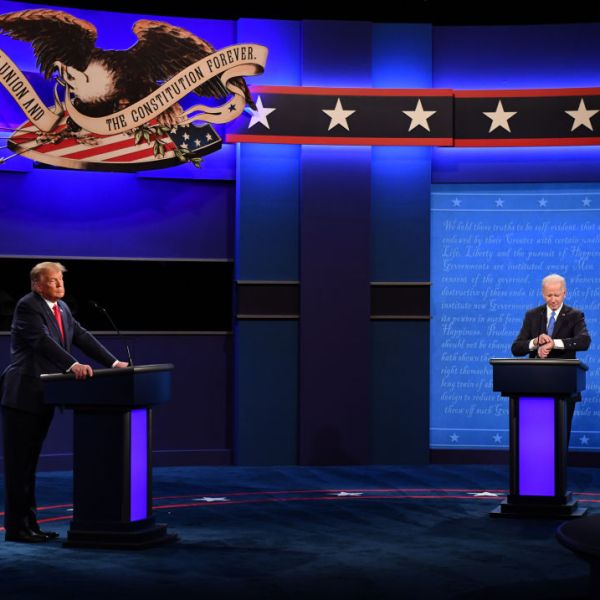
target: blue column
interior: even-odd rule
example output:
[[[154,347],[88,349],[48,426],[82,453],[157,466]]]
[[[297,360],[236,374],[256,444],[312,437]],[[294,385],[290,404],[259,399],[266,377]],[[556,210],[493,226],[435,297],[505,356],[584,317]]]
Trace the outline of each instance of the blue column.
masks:
[[[427,463],[429,459],[429,321],[398,320],[394,321],[374,321],[371,326],[371,462],[376,464]],[[429,282],[431,148],[398,148],[376,147],[372,154],[371,241],[371,282]],[[426,89],[432,86],[432,29],[430,25],[378,24],[373,26],[373,87]]]
[[[280,321],[263,319],[258,321],[238,320],[235,325],[234,392],[234,421],[233,432],[234,460],[236,464],[249,465],[295,464],[297,460],[297,366],[298,326],[296,321]],[[235,275],[237,281],[298,281],[298,218],[300,151],[299,146],[238,144],[237,165]],[[238,23],[238,41],[263,44],[270,49],[265,75],[253,78],[252,83],[263,85],[298,85],[300,81],[300,24],[296,22],[242,19]]]
[[[304,146],[302,150],[302,178],[300,222],[300,253],[301,279],[299,452],[301,464],[366,464],[369,459],[369,314],[370,307],[369,274],[371,149],[367,147],[338,147]],[[371,80],[371,25],[367,23],[329,23],[312,21],[303,23],[303,85],[369,87]]]

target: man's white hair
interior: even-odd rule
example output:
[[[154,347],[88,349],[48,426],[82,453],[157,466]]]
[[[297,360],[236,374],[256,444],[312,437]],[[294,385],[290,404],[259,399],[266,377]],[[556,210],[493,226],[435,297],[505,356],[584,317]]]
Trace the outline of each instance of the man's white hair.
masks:
[[[565,278],[558,274],[550,274],[543,278],[542,283],[542,290],[545,285],[555,282],[560,282],[562,285],[564,291],[568,290],[567,289],[566,282]]]

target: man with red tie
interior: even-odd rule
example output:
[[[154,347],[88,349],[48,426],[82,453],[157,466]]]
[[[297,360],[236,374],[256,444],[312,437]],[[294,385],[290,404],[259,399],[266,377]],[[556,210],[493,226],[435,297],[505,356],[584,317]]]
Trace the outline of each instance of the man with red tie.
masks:
[[[552,274],[545,277],[542,281],[542,295],[546,304],[527,311],[520,331],[513,343],[511,349],[514,356],[523,356],[528,354],[531,358],[555,358],[572,359],[576,358],[576,352],[587,350],[592,342],[585,322],[584,313],[563,303],[567,293],[566,282],[564,278],[557,274]],[[568,434],[570,435],[572,419],[576,401],[580,400],[579,394],[568,402]]]
[[[33,267],[30,274],[32,291],[18,301],[11,326],[11,362],[0,378],[0,395],[2,408],[5,486],[5,540],[14,542],[37,543],[58,537],[56,532],[43,532],[37,523],[35,493],[35,474],[40,453],[53,416],[53,407],[43,404],[43,391],[40,375],[44,373],[72,372],[78,380],[93,376],[92,366],[80,363],[70,352],[73,344],[105,367],[125,368],[128,364],[117,359],[90,333],[83,328],[73,317],[68,306],[62,299],[65,293],[63,274],[66,270],[62,263],[42,262]]]

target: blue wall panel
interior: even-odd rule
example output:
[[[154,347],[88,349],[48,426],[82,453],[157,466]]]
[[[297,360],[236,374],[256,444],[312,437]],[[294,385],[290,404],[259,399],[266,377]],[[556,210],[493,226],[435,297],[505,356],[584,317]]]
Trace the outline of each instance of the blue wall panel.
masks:
[[[300,147],[294,145],[238,144],[237,212],[236,217],[236,279],[241,280],[298,280],[298,263],[299,181]]]
[[[371,148],[303,146],[302,158],[301,256],[300,393],[300,459],[302,464],[363,464],[369,461],[369,430],[365,426],[369,417],[369,331],[370,157]]]
[[[91,256],[106,257],[223,258],[231,258],[233,250],[233,227],[234,187],[231,183],[173,181],[138,179],[132,174],[113,174],[51,170],[34,170],[26,174],[4,173],[0,171],[0,254],[11,255]]]
[[[369,462],[369,430],[365,427],[369,414],[369,278],[371,149],[367,147],[340,147],[302,146],[302,189],[300,219],[300,267],[302,281],[300,295],[300,382],[299,447],[301,464],[363,464]],[[308,21],[303,23],[303,49],[302,80],[303,86],[346,87],[370,87],[372,82],[372,26],[367,23],[336,22],[334,27],[323,21]]]
[[[291,321],[262,321],[239,321],[235,328],[235,358],[234,362],[235,404],[233,416],[235,460],[237,464],[252,465],[297,464],[298,361],[298,323]],[[299,279],[298,241],[300,182],[299,172],[300,150],[299,146],[238,144],[237,158],[236,249],[236,280],[295,281]],[[301,24],[284,20],[280,22],[255,19],[240,19],[237,28],[238,40],[263,44],[269,48],[266,73],[254,82],[263,85],[300,85]]]
[[[370,384],[371,408],[371,463],[427,463],[429,446],[428,427],[428,408],[429,322],[403,321],[372,321],[371,326],[371,379]],[[429,207],[431,176],[431,149],[422,147],[374,147],[372,151],[371,222],[371,281],[429,281]],[[373,83],[374,87],[409,88],[430,88],[432,80],[432,27],[428,25],[377,24],[373,28]]]
[[[371,224],[372,230],[371,253],[371,281],[429,281],[429,201],[431,174],[430,160],[431,152],[429,148],[376,148],[372,148],[372,191]]]
[[[471,27],[435,27],[433,35],[433,85],[438,88],[465,89],[526,89],[564,87],[594,87],[598,85],[597,66],[600,60],[600,23],[587,24]]]
[[[429,439],[427,433],[429,425],[429,404],[428,391],[429,322],[384,321],[371,323],[371,395],[373,400],[371,408],[371,462],[375,464],[427,464],[429,460]]]
[[[372,82],[371,71],[372,33],[371,24],[364,22],[350,22],[338,21],[334,23],[326,21],[303,21],[303,41],[302,86],[340,87],[371,87]]]
[[[234,437],[235,463],[242,465],[288,465],[297,463],[298,359],[298,323],[289,321],[265,322],[237,322],[236,331],[236,402],[234,420]]]
[[[372,25],[372,86],[380,88],[430,88],[432,84],[432,26],[428,24],[403,24],[381,23]]]

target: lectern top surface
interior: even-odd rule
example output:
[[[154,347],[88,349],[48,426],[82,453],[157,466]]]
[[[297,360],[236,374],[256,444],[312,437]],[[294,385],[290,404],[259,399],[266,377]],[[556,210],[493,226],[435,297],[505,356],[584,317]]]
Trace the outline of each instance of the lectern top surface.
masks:
[[[526,364],[529,366],[541,366],[541,367],[554,365],[555,366],[577,366],[584,370],[588,370],[589,367],[583,362],[578,359],[560,359],[516,358],[492,358],[488,360],[491,365],[511,365]]]
[[[170,363],[161,364],[143,365],[119,369],[107,368],[94,370],[94,377],[117,376],[121,376],[146,373],[165,371],[170,371],[174,369],[174,365]],[[75,375],[71,373],[55,373],[51,374],[42,374],[41,377],[43,381],[50,381],[58,379],[64,379],[75,378]]]

